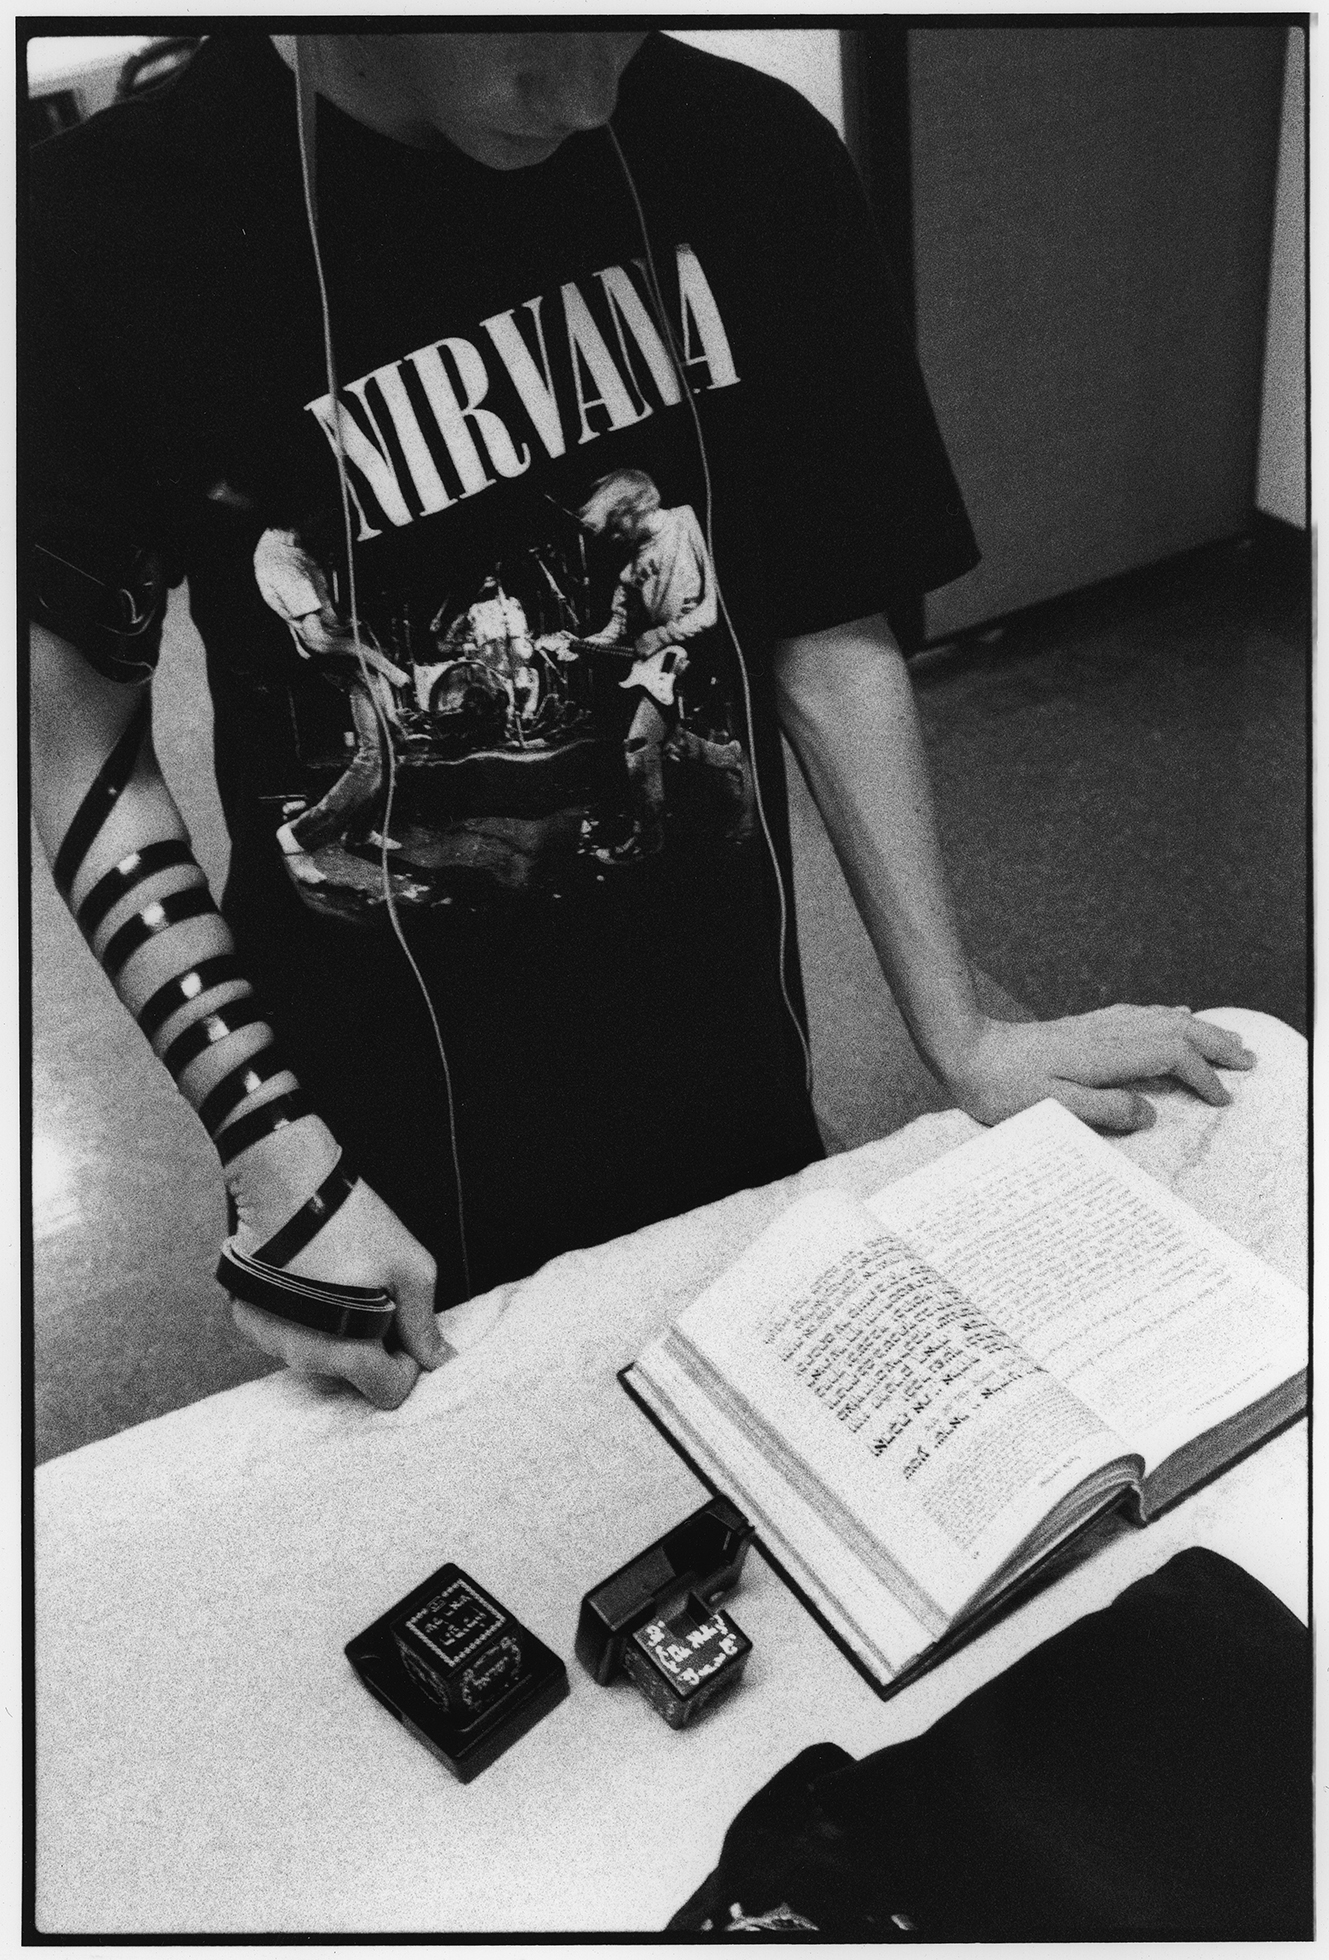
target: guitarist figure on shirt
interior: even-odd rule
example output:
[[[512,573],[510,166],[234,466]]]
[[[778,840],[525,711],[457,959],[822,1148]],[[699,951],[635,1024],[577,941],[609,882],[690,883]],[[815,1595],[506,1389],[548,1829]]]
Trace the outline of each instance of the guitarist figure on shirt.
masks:
[[[621,570],[608,624],[580,644],[635,654],[630,673],[619,684],[635,705],[623,746],[633,815],[632,831],[618,844],[597,846],[594,854],[605,863],[627,864],[655,854],[662,848],[664,799],[662,752],[666,738],[678,719],[677,684],[689,663],[688,644],[715,625],[718,616],[715,582],[707,547],[691,505],[663,509],[657,486],[646,472],[625,467],[599,480],[577,516],[589,532],[629,548],[632,554]]]

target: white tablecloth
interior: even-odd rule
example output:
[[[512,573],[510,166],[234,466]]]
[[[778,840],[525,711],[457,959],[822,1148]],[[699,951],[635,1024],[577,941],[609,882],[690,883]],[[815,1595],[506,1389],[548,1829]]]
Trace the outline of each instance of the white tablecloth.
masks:
[[[1205,1543],[1239,1561],[1305,1616],[1305,1425],[1297,1425],[1144,1531],[1129,1531],[896,1699],[882,1703],[755,1554],[731,1609],[756,1646],[744,1683],[693,1731],[672,1732],[627,1683],[596,1688],[572,1657],[581,1593],[701,1502],[701,1487],[618,1386],[615,1372],[799,1190],[827,1183],[864,1195],[962,1141],[976,1126],[951,1112],[770,1187],[553,1263],[529,1280],[457,1310],[444,1321],[460,1352],[388,1416],[339,1391],[280,1375],[234,1390],[44,1465],[36,1477],[38,1757],[37,1926],[48,1934],[658,1929],[715,1862],[726,1823],[755,1788],[805,1744],[831,1739],[856,1755],[918,1732],[966,1693],[1186,1544]],[[447,1559],[466,1567],[569,1663],[571,1697],[472,1784],[461,1787],[364,1692],[341,1653],[346,1640]],[[1164,1091],[1156,1128],[1120,1146],[1295,1280],[1305,1280],[1304,1042],[1264,1016],[1232,1016],[1261,1058],[1225,1113]]]

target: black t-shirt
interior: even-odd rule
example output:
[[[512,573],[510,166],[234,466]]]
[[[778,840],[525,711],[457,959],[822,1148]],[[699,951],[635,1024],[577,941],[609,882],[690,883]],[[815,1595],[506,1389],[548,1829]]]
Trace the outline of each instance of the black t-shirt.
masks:
[[[511,173],[397,144],[319,102],[315,184],[341,412],[328,395],[316,274],[301,194],[293,81],[263,35],[220,34],[162,96],[114,110],[33,154],[36,215],[28,317],[35,540],[102,575],[148,548],[184,577],[209,656],[218,782],[234,849],[225,906],[302,1079],[366,1173],[441,1258],[444,1295],[455,1294],[455,1202],[439,1065],[427,1013],[386,920],[385,880],[427,983],[453,1071],[473,1284],[512,1276],[545,1256],[791,1170],[818,1150],[786,993],[800,1014],[784,790],[769,660],[770,642],[881,610],[967,570],[977,555],[858,187],[838,139],[791,89],[653,34],[625,73],[614,123],[627,173],[606,131],[572,137],[547,164]],[[338,472],[338,430],[350,494],[356,610],[370,665],[297,643],[286,623],[324,589],[343,618],[351,608]]]

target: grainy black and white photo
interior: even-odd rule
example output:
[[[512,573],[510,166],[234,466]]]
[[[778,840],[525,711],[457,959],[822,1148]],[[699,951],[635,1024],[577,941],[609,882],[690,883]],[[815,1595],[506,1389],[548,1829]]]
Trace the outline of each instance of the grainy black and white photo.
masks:
[[[25,797],[31,819],[25,1336],[30,1539],[24,1939],[977,1941],[1308,1940],[1314,1932],[1307,1415],[1310,576],[1306,14],[760,15],[756,24],[545,13],[318,17],[20,18],[18,378]]]

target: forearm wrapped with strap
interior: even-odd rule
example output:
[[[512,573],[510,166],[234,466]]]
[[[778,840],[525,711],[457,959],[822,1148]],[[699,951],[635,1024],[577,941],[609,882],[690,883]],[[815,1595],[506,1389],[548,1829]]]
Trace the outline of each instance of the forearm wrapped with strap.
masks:
[[[106,869],[96,864],[95,847],[135,773],[150,723],[150,701],[145,691],[77,810],[53,860],[54,879],[89,944],[161,1059],[204,1123],[226,1170],[268,1136],[313,1114],[280,1052],[263,1008],[231,950],[199,956],[199,921],[221,919],[186,838],[165,838],[139,844]],[[309,1280],[284,1271],[348,1198],[358,1179],[339,1160],[293,1216],[252,1253],[242,1252],[233,1237],[224,1246],[216,1276],[235,1297],[322,1332],[355,1338],[381,1337],[392,1321],[394,1302],[384,1291]],[[178,879],[123,916],[123,906],[165,873]],[[184,949],[179,970],[169,973],[172,948]],[[81,877],[89,882],[75,901]]]

